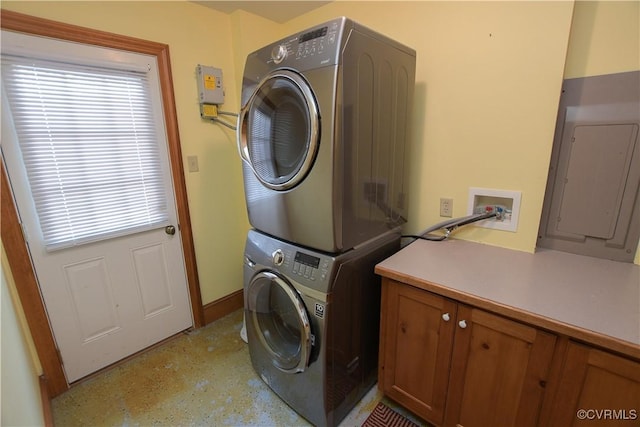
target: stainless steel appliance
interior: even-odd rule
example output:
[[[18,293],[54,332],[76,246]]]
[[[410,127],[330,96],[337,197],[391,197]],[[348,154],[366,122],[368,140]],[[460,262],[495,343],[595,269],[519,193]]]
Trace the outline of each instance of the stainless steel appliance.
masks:
[[[244,70],[240,116],[238,120],[238,147],[243,161],[245,190],[249,220],[253,227],[273,236],[301,245],[332,253],[344,251],[407,222],[407,156],[415,74],[415,51],[346,18],[341,17],[285,38],[248,55]]]
[[[329,255],[285,242],[251,229],[247,236],[244,263],[245,320],[251,361],[256,372],[277,394],[297,412],[316,426],[336,426],[375,383],[377,378],[378,345],[380,300],[380,278],[374,274],[374,265],[398,251],[400,244],[400,233],[394,230],[339,255]]]

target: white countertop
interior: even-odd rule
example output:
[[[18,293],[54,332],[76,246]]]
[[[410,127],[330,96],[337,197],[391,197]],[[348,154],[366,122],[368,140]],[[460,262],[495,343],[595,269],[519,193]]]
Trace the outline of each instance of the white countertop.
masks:
[[[408,284],[418,285],[425,281],[437,288],[424,287],[448,297],[469,296],[468,301],[461,297],[462,302],[473,303],[474,299],[526,312],[539,319],[547,319],[552,322],[628,342],[632,346],[640,346],[640,266],[544,249],[533,254],[459,240],[449,240],[441,242],[417,240],[377,266],[376,273],[398,280],[409,279]]]

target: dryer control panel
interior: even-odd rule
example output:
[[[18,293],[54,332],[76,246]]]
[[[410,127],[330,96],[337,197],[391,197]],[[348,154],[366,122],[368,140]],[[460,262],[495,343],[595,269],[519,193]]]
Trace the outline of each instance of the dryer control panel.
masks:
[[[296,57],[298,59],[316,55],[322,55],[326,47],[335,45],[337,36],[338,26],[338,22],[333,22],[327,25],[302,34],[298,38],[298,43]]]
[[[280,41],[272,46],[270,50],[267,62],[272,62],[277,65],[284,66],[291,66],[301,71],[322,66],[336,64],[338,59],[339,47],[339,42],[344,26],[345,18],[339,18],[334,20],[327,22],[318,27],[307,30],[299,34]]]

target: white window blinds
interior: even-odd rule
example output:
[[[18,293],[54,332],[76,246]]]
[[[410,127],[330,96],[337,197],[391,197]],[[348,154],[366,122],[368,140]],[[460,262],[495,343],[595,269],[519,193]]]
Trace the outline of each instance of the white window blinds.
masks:
[[[2,55],[3,88],[6,92],[45,244],[48,250],[66,247],[155,228],[168,224],[167,202],[146,73],[33,59],[17,56]]]

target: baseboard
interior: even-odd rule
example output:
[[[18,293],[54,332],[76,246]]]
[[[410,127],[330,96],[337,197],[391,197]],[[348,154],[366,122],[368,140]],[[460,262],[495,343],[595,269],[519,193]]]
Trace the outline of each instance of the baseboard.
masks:
[[[52,409],[51,404],[51,399],[49,394],[47,381],[43,374],[39,378],[39,383],[41,398],[44,422],[45,427],[52,427],[54,426]]]
[[[205,321],[205,325],[221,318],[243,307],[244,304],[243,291],[242,289],[224,297],[207,304],[203,308]]]

